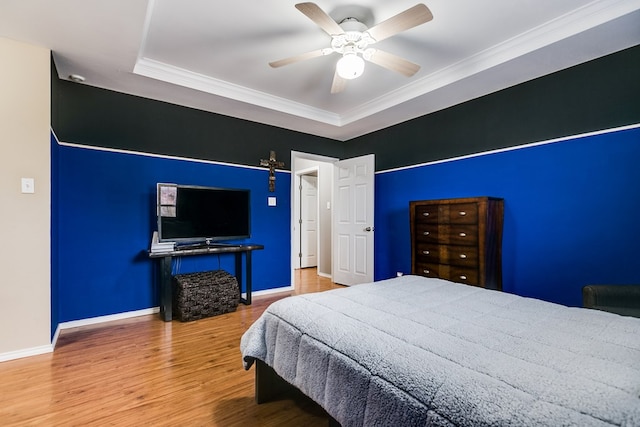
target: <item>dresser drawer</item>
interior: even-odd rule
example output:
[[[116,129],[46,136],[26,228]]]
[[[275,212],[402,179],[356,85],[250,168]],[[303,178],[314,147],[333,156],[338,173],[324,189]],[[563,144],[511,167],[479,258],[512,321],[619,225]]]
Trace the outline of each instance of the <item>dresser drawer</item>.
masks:
[[[478,265],[478,248],[474,246],[434,245],[436,244],[417,243],[415,256],[417,262],[429,262],[441,264],[449,264],[470,267],[474,267]]]
[[[460,245],[471,245],[476,246],[478,243],[478,227],[475,225],[449,225],[451,226],[442,227],[442,230],[439,234],[440,241],[445,244]]]
[[[427,277],[432,277],[436,278],[440,277],[439,270],[440,265],[438,264],[422,262],[416,262],[416,268],[413,274],[419,275]]]
[[[440,245],[423,243],[417,243],[415,257],[417,262],[447,264],[470,267],[476,267],[478,263],[478,248],[473,246]]]
[[[440,218],[440,222],[454,224],[478,224],[478,203],[460,203],[458,204],[453,204],[441,206]]]
[[[440,263],[449,264],[458,266],[477,267],[479,259],[478,252],[478,248],[473,246],[466,247],[464,246],[443,246],[440,247]]]
[[[479,276],[477,268],[466,268],[462,267],[450,266],[448,270],[447,279],[454,282],[477,286],[479,285]]]
[[[417,205],[415,208],[415,220],[416,224],[423,223],[438,223],[439,211],[439,205]]]
[[[416,246],[416,251],[415,256],[417,261],[427,263],[429,262],[434,263],[440,263],[440,256],[441,249],[439,245],[433,244],[418,243]]]
[[[416,268],[413,274],[419,275],[427,277],[439,278],[452,281],[454,282],[477,286],[479,285],[479,276],[477,268],[469,267],[459,267],[450,265],[433,263],[417,262],[416,264]]]
[[[439,228],[437,223],[428,223],[422,222],[420,223],[416,223],[415,228],[415,237],[416,241],[423,242],[439,243]]]
[[[460,245],[471,246],[478,244],[478,227],[475,225],[441,225],[425,223],[420,223],[415,225],[415,238],[417,242]]]

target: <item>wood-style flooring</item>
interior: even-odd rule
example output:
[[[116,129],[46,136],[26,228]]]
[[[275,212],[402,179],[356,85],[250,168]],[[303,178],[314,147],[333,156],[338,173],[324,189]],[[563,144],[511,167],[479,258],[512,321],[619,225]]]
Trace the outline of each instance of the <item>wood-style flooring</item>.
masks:
[[[295,291],[254,298],[251,306],[240,305],[236,312],[185,323],[160,321],[158,314],[63,330],[53,353],[4,362],[0,363],[0,425],[5,426],[226,426],[326,426],[328,418],[319,407],[301,395],[292,395],[278,401],[257,405],[254,401],[254,368],[248,371],[243,370],[239,347],[240,337],[270,303],[291,294],[315,292],[341,287],[317,275],[315,269],[296,270]]]

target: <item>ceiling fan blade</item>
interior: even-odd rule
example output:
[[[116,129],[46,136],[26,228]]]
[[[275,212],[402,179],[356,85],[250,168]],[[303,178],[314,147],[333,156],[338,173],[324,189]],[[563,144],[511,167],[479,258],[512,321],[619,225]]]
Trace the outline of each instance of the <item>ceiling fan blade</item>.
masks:
[[[332,84],[331,90],[331,94],[335,94],[341,92],[346,88],[347,80],[341,77],[336,70]]]
[[[433,16],[430,10],[423,4],[417,4],[417,5],[402,12],[382,22],[367,30],[369,34],[374,40],[379,41],[432,20]]]
[[[344,31],[330,16],[314,3],[310,2],[306,2],[304,3],[300,3],[295,5],[296,8],[310,19],[331,36],[344,33]]]
[[[321,56],[328,55],[334,51],[330,48],[324,48],[296,55],[290,57],[275,61],[269,62],[269,64],[272,68],[276,68],[302,61],[314,58]]]
[[[375,52],[366,58],[367,60],[380,66],[399,73],[409,77],[413,76],[420,68],[420,66],[403,58],[387,52],[376,49]]]

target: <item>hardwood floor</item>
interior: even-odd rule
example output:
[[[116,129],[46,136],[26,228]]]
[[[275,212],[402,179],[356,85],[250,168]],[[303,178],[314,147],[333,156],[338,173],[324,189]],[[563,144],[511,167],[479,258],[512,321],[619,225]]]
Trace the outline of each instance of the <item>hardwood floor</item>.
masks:
[[[0,363],[0,426],[42,425],[49,426],[83,425],[154,426],[172,425],[191,426],[326,426],[328,418],[318,406],[301,395],[292,395],[278,401],[257,405],[254,401],[254,368],[248,371],[243,370],[239,348],[240,337],[270,303],[291,294],[317,292],[340,287],[328,279],[317,276],[315,269],[296,270],[296,291],[254,298],[252,306],[240,305],[236,312],[185,323],[161,321],[156,314],[61,331],[54,353]]]

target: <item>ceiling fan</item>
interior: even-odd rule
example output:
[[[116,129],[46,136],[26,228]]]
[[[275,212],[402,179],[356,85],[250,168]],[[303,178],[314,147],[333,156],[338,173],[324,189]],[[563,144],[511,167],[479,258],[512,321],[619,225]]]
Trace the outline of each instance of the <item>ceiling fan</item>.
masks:
[[[316,57],[337,53],[342,55],[337,64],[331,89],[331,93],[338,93],[345,89],[348,80],[359,77],[364,72],[365,60],[409,77],[413,76],[421,66],[395,55],[369,46],[375,43],[432,20],[433,16],[430,10],[423,4],[418,4],[370,28],[355,17],[347,17],[338,23],[313,2],[298,3],[294,6],[332,37],[331,47],[323,48],[268,63],[271,67],[276,68]]]

